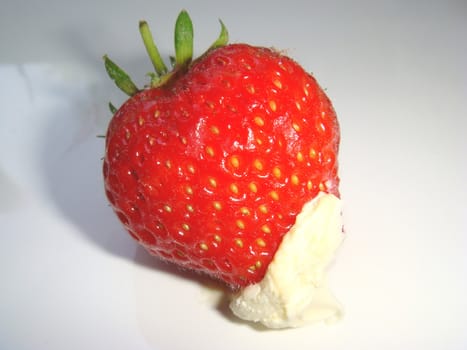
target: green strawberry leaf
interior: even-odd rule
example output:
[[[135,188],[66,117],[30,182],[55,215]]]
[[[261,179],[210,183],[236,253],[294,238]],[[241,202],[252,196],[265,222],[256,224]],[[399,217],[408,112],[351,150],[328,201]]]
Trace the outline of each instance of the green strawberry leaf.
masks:
[[[106,70],[111,79],[114,80],[115,84],[125,93],[130,96],[132,96],[138,92],[139,90],[125,71],[124,71],[117,65],[113,61],[109,59],[107,55],[103,57]]]
[[[159,76],[167,73],[167,68],[162,59],[158,49],[154,42],[152,34],[146,21],[139,21],[139,30],[148,54],[153,65],[156,71]]]
[[[117,111],[118,109],[111,103],[113,102],[109,102],[108,107],[109,105],[109,109],[113,116]]]
[[[216,40],[210,47],[209,49],[213,49],[227,45],[229,39],[229,35],[226,27],[222,21],[223,20],[219,20],[219,21],[221,25],[221,32],[219,36]]]
[[[193,27],[192,22],[188,14],[185,10],[182,10],[179,15],[176,21],[175,30],[175,54],[176,62],[177,66],[181,67],[185,67],[191,62],[193,55]]]

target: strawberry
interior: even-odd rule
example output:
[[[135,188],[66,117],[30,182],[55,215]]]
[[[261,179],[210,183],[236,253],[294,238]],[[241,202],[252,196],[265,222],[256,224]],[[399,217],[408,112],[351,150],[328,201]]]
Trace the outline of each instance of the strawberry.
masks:
[[[235,289],[260,281],[285,235],[294,223],[304,204],[323,192],[338,196],[337,155],[340,135],[337,119],[330,101],[313,77],[292,59],[272,49],[241,44],[227,44],[227,31],[223,23],[219,39],[199,58],[192,60],[192,23],[187,13],[182,11],[177,20],[175,31],[175,63],[170,73],[161,59],[146,23],[140,22],[141,35],[156,70],[148,87],[139,90],[126,74],[105,55],[106,69],[120,88],[131,96],[115,113],[108,128],[103,170],[107,197],[119,218],[130,234],[153,255],[188,269],[208,274]]]

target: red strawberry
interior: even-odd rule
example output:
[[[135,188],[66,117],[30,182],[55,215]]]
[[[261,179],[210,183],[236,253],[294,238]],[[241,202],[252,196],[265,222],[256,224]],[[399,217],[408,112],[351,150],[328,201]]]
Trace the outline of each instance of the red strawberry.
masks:
[[[227,33],[223,24],[220,38],[204,55],[192,62],[192,35],[191,22],[186,12],[182,11],[176,25],[176,61],[174,71],[167,73],[145,23],[141,24],[141,33],[157,71],[149,87],[139,91],[119,68],[106,57],[106,66],[111,76],[123,90],[132,95],[114,115],[107,132],[104,174],[106,192],[111,205],[130,234],[152,254],[186,268],[206,273],[236,288],[260,281],[280,244],[304,205],[323,191],[338,196],[337,157],[339,138],[339,128],[332,105],[313,77],[291,59],[274,50],[242,44],[226,45]]]

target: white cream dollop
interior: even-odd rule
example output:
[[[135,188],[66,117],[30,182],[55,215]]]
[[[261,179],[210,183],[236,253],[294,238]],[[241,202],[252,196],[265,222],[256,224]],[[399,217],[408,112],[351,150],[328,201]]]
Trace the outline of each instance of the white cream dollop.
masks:
[[[341,200],[332,194],[320,193],[317,197],[305,204],[301,212],[297,215],[296,222],[290,230],[284,237],[264,277],[259,283],[247,286],[237,294],[233,296],[230,307],[234,314],[243,319],[260,323],[269,328],[277,328],[298,327],[308,323],[320,321],[331,322],[339,319],[342,314],[342,307],[329,290],[326,279],[326,268],[332,260],[343,239],[341,208]]]

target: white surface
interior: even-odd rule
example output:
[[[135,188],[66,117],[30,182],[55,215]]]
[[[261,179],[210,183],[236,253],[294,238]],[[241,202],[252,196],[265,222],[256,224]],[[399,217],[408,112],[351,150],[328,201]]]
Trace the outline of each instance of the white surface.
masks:
[[[196,6],[188,1],[165,2],[165,6],[151,1],[116,2],[104,1],[33,1],[3,1],[0,13],[0,349],[8,349],[276,349],[466,349],[467,300],[467,205],[467,136],[467,64],[467,4],[462,1],[427,2],[421,1],[354,2],[272,1],[198,1]],[[137,20],[147,18],[164,55],[171,53],[173,23],[180,8],[188,8],[194,22],[198,52],[208,46],[218,33],[218,17],[222,18],[230,30],[232,40],[288,49],[289,54],[313,72],[334,102],[343,129],[340,162],[347,237],[332,271],[330,284],[347,310],[343,321],[333,326],[316,326],[284,331],[260,331],[230,318],[224,301],[204,280],[176,271],[150,258],[123,231],[104,200],[101,175],[102,135],[108,120],[107,101],[121,102],[123,98],[106,78],[100,57],[106,52],[136,77],[151,69],[138,36]]]

